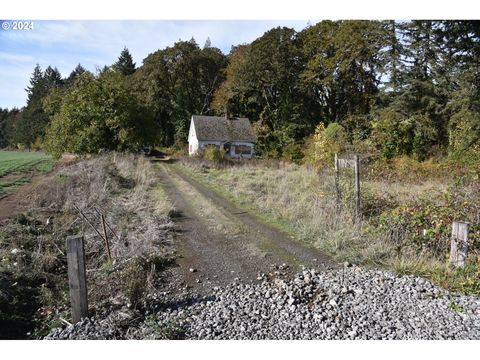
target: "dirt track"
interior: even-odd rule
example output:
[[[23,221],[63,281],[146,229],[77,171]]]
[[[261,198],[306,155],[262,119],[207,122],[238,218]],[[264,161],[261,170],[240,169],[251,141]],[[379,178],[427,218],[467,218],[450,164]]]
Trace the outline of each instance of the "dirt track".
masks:
[[[231,202],[169,164],[161,163],[159,168],[162,185],[169,199],[173,203],[177,213],[176,223],[178,228],[177,243],[179,255],[177,273],[187,284],[198,291],[206,290],[214,286],[230,283],[236,279],[245,282],[257,282],[262,274],[269,274],[276,270],[275,265],[287,264],[289,271],[281,270],[287,274],[296,271],[303,265],[320,269],[335,267],[335,263],[323,253],[298,242],[276,229],[257,220],[254,215],[240,209]]]

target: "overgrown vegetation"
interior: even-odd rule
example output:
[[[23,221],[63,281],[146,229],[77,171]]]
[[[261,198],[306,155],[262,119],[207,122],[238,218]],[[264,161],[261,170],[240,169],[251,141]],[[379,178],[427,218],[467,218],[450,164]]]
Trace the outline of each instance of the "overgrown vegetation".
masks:
[[[480,225],[480,180],[477,174],[462,167],[444,163],[427,164],[406,158],[402,161],[387,162],[390,178],[383,175],[384,168],[377,162],[363,165],[362,202],[363,221],[359,223],[354,220],[353,177],[346,170],[340,178],[342,193],[342,204],[336,205],[333,170],[325,168],[319,172],[310,166],[257,161],[238,163],[234,166],[185,160],[180,168],[241,205],[251,209],[265,220],[283,228],[299,240],[313,244],[338,260],[373,266],[389,267],[399,272],[424,276],[449,289],[480,294]],[[470,254],[467,268],[455,269],[448,264],[451,224],[453,220],[470,222]],[[442,172],[434,169],[448,167]]]
[[[70,310],[66,270],[65,239],[67,235],[83,234],[85,238],[90,312],[91,315],[126,305],[140,309],[151,292],[161,286],[163,273],[173,263],[173,251],[170,241],[172,224],[169,219],[170,206],[166,199],[155,192],[156,180],[152,164],[143,157],[114,153],[75,162],[48,176],[28,194],[32,207],[27,211],[2,222],[0,229],[0,324],[0,338],[39,338],[52,327],[62,325],[61,318],[69,319]],[[107,223],[111,225],[118,237],[109,231],[110,245],[113,262],[108,261],[103,239],[85,222],[77,209],[81,210],[95,227],[101,231],[98,211],[105,214]]]
[[[46,100],[44,105],[47,111],[53,114],[47,127],[45,139],[46,150],[58,158],[65,152],[80,154],[88,154],[114,150],[121,151],[136,151],[144,144],[155,144],[158,134],[151,111],[140,103],[138,99],[130,94],[123,80],[123,75],[117,72],[108,71],[96,78],[89,73],[80,75],[74,85],[67,90],[59,90],[52,92]]]
[[[57,158],[67,151],[84,155],[115,151],[134,151],[144,144],[169,147],[178,154],[184,153],[191,114],[245,116],[252,121],[257,137],[256,152],[260,158],[239,166],[216,149],[206,149],[201,160],[188,161],[195,176],[289,230],[301,240],[308,241],[341,260],[392,267],[400,272],[422,274],[449,288],[478,293],[479,194],[480,160],[480,93],[479,89],[480,31],[479,22],[450,20],[378,21],[321,21],[298,32],[286,27],[273,28],[251,43],[233,47],[227,57],[208,41],[202,49],[193,38],[149,54],[137,69],[127,48],[123,50],[117,62],[93,74],[79,65],[64,79],[56,68],[36,66],[32,73],[26,106],[21,109],[0,109],[0,148],[45,149]],[[148,162],[140,158],[112,153],[83,160],[45,179],[32,196],[32,211],[2,225],[0,239],[2,261],[0,267],[2,321],[18,323],[19,334],[34,327],[39,334],[65,311],[65,290],[56,276],[65,278],[62,244],[67,233],[86,233],[94,304],[100,304],[105,294],[116,293],[134,307],[157,284],[156,270],[168,266],[168,256],[151,254],[152,246],[161,246],[168,231],[169,206],[164,199],[152,205],[148,197],[155,178]],[[342,204],[335,204],[332,159],[335,153],[363,153],[363,221],[359,224],[352,219],[352,188],[349,176],[342,176]],[[456,271],[447,265],[449,226],[454,219],[471,222],[472,249],[468,267]],[[111,244],[116,263],[106,263],[101,240],[80,218],[74,204],[92,218],[105,211],[109,223],[116,225],[120,239]],[[0,197],[4,187],[24,182],[23,175],[10,177],[34,166],[41,171],[49,170],[48,162],[19,161],[1,164]]]

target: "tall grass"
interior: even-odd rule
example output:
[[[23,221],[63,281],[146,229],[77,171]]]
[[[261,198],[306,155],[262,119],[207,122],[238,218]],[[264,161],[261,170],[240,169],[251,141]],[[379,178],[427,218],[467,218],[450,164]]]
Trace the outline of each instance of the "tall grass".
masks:
[[[184,160],[178,167],[241,205],[251,209],[272,223],[283,227],[299,240],[312,244],[340,261],[347,261],[359,264],[387,267],[401,273],[412,273],[425,276],[450,289],[476,293],[480,287],[477,251],[480,244],[478,221],[480,213],[478,207],[479,191],[478,180],[473,179],[456,185],[454,179],[446,177],[446,172],[432,178],[427,176],[437,164],[423,164],[416,173],[426,174],[423,178],[400,173],[392,180],[369,171],[372,167],[364,168],[362,187],[362,203],[363,217],[361,222],[354,222],[352,181],[347,174],[341,177],[342,199],[340,205],[336,204],[333,172],[327,169],[320,173],[308,167],[280,162],[245,162],[227,166],[213,163]],[[457,272],[448,265],[447,246],[451,221],[458,218],[472,222],[470,270]],[[408,167],[414,168],[416,164],[408,162]]]
[[[189,166],[182,168],[198,179],[210,184],[220,185],[224,190],[224,194],[230,197],[235,201],[254,210],[278,225],[283,227],[301,241],[307,242],[332,255],[339,260],[360,263],[383,263],[394,247],[380,239],[363,235],[361,229],[363,224],[354,222],[352,207],[348,204],[336,204],[334,195],[334,176],[327,171],[319,175],[315,170],[292,164],[283,163],[272,166],[260,166],[256,164],[246,163],[242,166],[219,169],[200,167],[193,165],[189,161]]]
[[[9,326],[18,330],[25,327],[30,329],[13,337],[21,337],[33,327],[37,330],[32,336],[39,337],[52,326],[58,325],[58,316],[68,317],[68,293],[66,277],[65,236],[79,234],[84,235],[87,264],[90,309],[93,314],[112,302],[141,306],[147,295],[156,291],[162,272],[173,260],[173,249],[171,242],[172,224],[168,215],[171,207],[166,198],[157,195],[157,177],[152,164],[144,158],[127,154],[105,154],[79,160],[50,174],[36,184],[30,196],[31,207],[26,213],[5,221],[0,228],[0,285],[8,290],[7,296],[0,295],[0,319],[8,319]],[[116,233],[109,232],[110,247],[114,258],[113,263],[107,260],[104,241],[83,218],[78,209],[82,211],[102,234],[101,221],[96,209],[105,214],[106,220]],[[32,314],[15,305],[19,300],[24,302],[36,312]],[[0,338],[4,335],[3,329],[0,329]]]

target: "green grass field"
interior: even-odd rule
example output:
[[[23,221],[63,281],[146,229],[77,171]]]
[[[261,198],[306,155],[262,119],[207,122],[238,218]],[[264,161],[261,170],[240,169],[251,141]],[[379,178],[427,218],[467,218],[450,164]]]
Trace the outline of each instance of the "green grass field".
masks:
[[[53,163],[52,157],[42,153],[30,152],[4,151],[0,151],[0,198],[4,197],[9,192],[19,185],[29,182],[32,176],[37,173],[43,173],[48,172],[52,169]]]

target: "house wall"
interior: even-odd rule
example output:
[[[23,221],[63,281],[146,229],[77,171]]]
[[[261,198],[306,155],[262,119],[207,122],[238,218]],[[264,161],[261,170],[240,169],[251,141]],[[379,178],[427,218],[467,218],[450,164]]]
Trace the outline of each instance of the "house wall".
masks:
[[[231,142],[230,152],[227,155],[233,158],[250,158],[254,157],[254,143],[246,142]],[[193,153],[210,145],[214,145],[218,147],[222,147],[225,142],[221,141],[197,141]],[[247,146],[251,148],[251,154],[242,154],[237,151],[237,146]]]
[[[235,142],[231,142],[230,156],[233,158],[250,158],[254,157],[254,143],[248,142],[237,142],[233,141]],[[246,146],[252,149],[250,154],[239,154],[236,148],[236,146]]]
[[[189,155],[193,155],[205,147],[209,145],[214,145],[220,147],[226,142],[222,141],[198,141],[196,134],[194,125],[193,120],[191,120],[189,132],[188,141]],[[230,151],[228,155],[233,158],[252,158],[254,155],[254,143],[237,141],[232,141],[231,144]],[[251,148],[251,154],[241,154],[236,151],[236,146],[246,146]]]
[[[199,147],[199,143],[196,136],[195,129],[193,122],[194,121],[191,121],[190,126],[188,139],[189,149],[189,155],[193,155],[194,154],[198,151]]]

